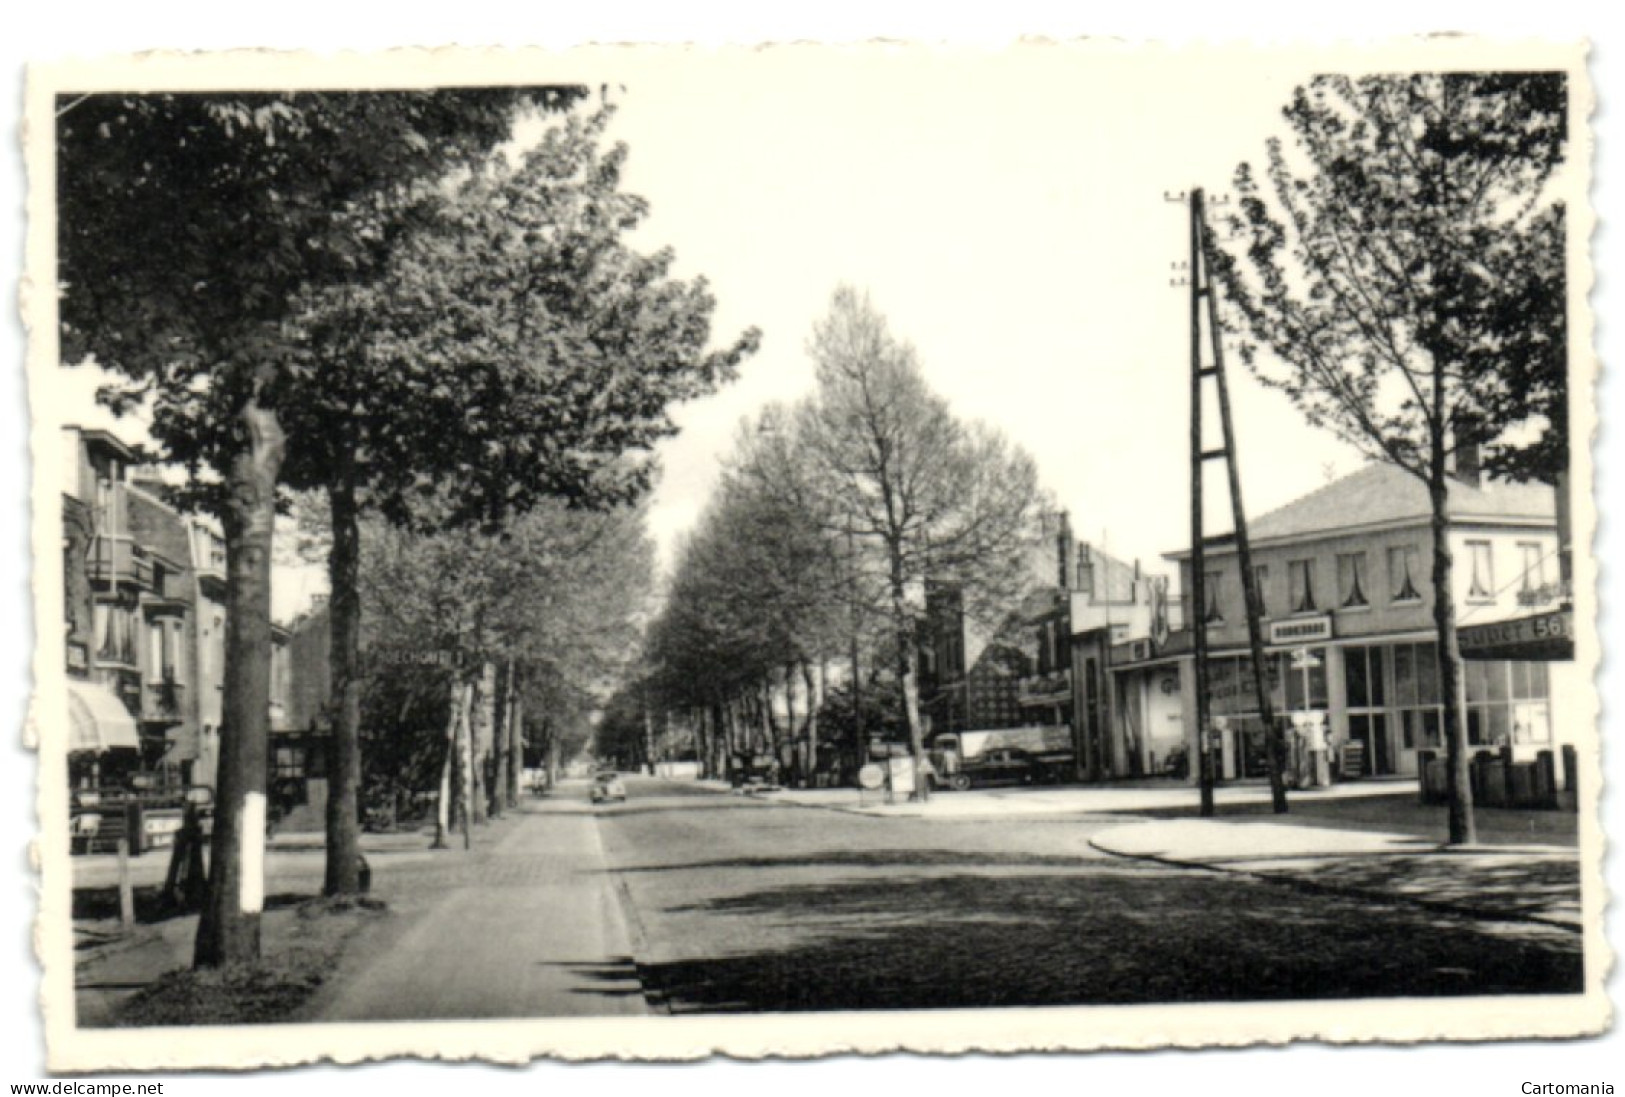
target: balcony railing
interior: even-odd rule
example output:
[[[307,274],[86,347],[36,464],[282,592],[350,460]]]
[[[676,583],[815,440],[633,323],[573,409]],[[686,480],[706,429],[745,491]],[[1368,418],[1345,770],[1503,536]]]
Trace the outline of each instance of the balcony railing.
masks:
[[[185,686],[177,682],[166,680],[144,683],[142,691],[141,719],[146,722],[179,722],[183,717]]]
[[[93,583],[102,583],[111,586],[130,584],[149,589],[152,584],[152,565],[145,552],[128,538],[102,535],[94,540],[87,564],[87,572]]]

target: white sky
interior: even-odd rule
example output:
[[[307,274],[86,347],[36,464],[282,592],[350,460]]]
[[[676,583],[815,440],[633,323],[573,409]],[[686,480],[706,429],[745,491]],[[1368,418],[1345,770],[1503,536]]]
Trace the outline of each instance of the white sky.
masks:
[[[1349,63],[1301,49],[1288,54],[1034,47],[1007,52],[798,49],[665,55],[591,69],[621,107],[610,133],[631,147],[624,187],[652,203],[637,245],[674,247],[680,275],[706,275],[718,301],[714,331],[719,344],[754,324],[765,338],[735,384],[677,411],[682,434],[659,447],[665,472],[652,501],[651,522],[664,562],[703,508],[742,416],[810,391],[814,374],[804,341],[839,281],[866,287],[898,335],[915,343],[930,381],[962,416],[987,419],[1035,454],[1044,484],[1071,513],[1076,535],[1158,570],[1162,554],[1188,545],[1188,290],[1170,286],[1171,264],[1188,257],[1187,207],[1164,196],[1197,185],[1222,196],[1240,159],[1261,162],[1268,137],[1286,134],[1280,112],[1293,88],[1317,71]],[[1245,497],[1254,516],[1297,497],[1361,463],[1354,450],[1303,424],[1284,397],[1261,387],[1232,354],[1229,371]],[[278,570],[274,612],[285,620],[326,585],[320,569]],[[1222,464],[1208,464],[1208,531],[1230,527]],[[1206,445],[1218,446],[1218,425],[1210,414]]]
[[[898,334],[916,344],[930,381],[962,416],[986,418],[1029,449],[1079,536],[1148,563],[1188,542],[1188,291],[1169,287],[1170,263],[1187,257],[1187,211],[1163,196],[1196,184],[1222,193],[1241,158],[1259,159],[1293,86],[1313,71],[1303,63],[1259,64],[1257,56],[1198,64],[1190,54],[1155,52],[1084,56],[1072,50],[1033,49],[1013,59],[972,51],[923,60],[878,52],[805,54],[789,67],[779,51],[716,65],[699,57],[629,82],[612,132],[631,146],[626,187],[653,202],[643,239],[676,247],[682,272],[706,274],[720,300],[715,329],[720,340],[753,323],[764,330],[763,348],[733,387],[681,411],[682,436],[661,447],[666,471],[651,518],[663,548],[694,522],[740,418],[769,400],[794,398],[813,386],[805,339],[841,280],[867,288]],[[1342,474],[1359,465],[1353,451],[1302,425],[1281,396],[1264,390],[1233,360],[1230,372],[1246,498],[1255,515],[1324,483],[1326,462]],[[1210,519],[1228,529],[1221,465],[1213,464]]]

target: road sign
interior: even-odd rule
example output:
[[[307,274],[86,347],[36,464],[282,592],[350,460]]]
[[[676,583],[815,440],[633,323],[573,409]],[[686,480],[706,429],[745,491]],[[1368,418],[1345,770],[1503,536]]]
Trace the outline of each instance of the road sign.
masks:
[[[880,766],[873,764],[867,764],[861,768],[858,774],[858,780],[860,787],[866,790],[874,790],[880,788],[884,783],[885,777],[884,772]]]
[[[1320,657],[1314,655],[1311,649],[1306,647],[1293,648],[1291,662],[1293,669],[1300,669],[1305,670],[1319,668],[1322,664]]]

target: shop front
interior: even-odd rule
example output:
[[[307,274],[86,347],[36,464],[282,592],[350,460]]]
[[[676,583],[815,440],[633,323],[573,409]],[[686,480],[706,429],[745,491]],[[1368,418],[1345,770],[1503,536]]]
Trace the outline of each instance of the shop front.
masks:
[[[1420,751],[1443,751],[1443,705],[1436,645],[1429,635],[1410,635],[1379,639],[1364,637],[1267,648],[1267,681],[1272,709],[1284,729],[1294,714],[1325,713],[1334,774],[1340,778],[1417,776]],[[1534,660],[1467,660],[1463,664],[1468,746],[1476,752],[1510,747],[1518,760],[1532,760],[1540,751],[1554,749],[1549,665]],[[1120,714],[1129,735],[1141,737],[1148,767],[1174,750],[1176,720],[1185,750],[1194,750],[1195,704],[1184,700],[1194,692],[1194,658],[1188,655],[1178,659],[1114,666],[1123,703]],[[1209,656],[1208,688],[1211,713],[1219,733],[1221,779],[1264,779],[1269,775],[1265,727],[1259,713],[1252,660],[1247,651],[1230,649]]]

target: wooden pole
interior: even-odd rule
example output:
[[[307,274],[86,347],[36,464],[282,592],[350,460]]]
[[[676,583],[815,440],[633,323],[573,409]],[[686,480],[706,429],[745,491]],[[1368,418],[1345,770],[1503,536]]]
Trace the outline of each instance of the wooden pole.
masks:
[[[1191,192],[1189,205],[1191,218],[1189,271],[1190,287],[1191,418],[1190,431],[1191,507],[1191,603],[1187,625],[1191,630],[1194,643],[1195,701],[1201,817],[1214,816],[1214,777],[1209,739],[1208,659],[1205,614],[1206,609],[1203,492],[1201,309],[1199,278],[1200,227],[1202,223],[1202,190]]]
[[[1274,814],[1284,814],[1289,810],[1281,765],[1283,752],[1282,733],[1275,721],[1265,655],[1256,576],[1253,570],[1224,365],[1222,336],[1211,272],[1211,240],[1197,197],[1192,231],[1199,235],[1203,290],[1207,297],[1210,340],[1213,358],[1212,371],[1216,384],[1238,560],[1254,675],[1255,696],[1266,739],[1267,766]],[[1193,267],[1193,285],[1197,273]]]

